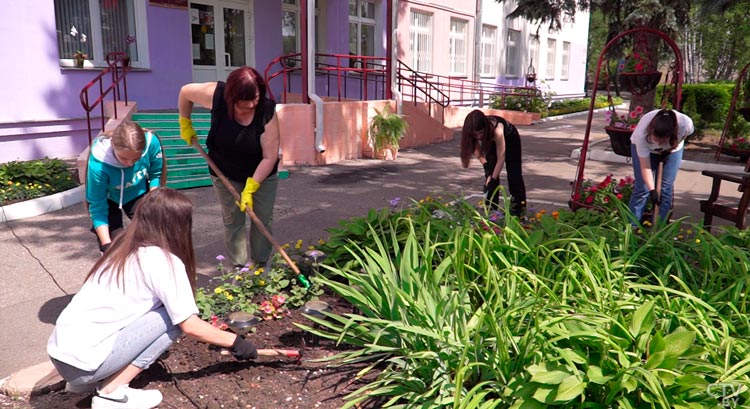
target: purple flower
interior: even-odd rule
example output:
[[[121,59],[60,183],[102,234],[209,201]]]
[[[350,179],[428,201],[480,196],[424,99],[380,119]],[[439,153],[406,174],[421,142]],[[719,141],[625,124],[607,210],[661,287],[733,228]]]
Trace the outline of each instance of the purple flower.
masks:
[[[390,200],[390,204],[392,207],[396,207],[400,203],[401,199],[400,197],[395,197],[394,199]]]
[[[223,255],[218,255],[217,257],[216,255],[216,260],[220,262],[226,259],[225,258]]]

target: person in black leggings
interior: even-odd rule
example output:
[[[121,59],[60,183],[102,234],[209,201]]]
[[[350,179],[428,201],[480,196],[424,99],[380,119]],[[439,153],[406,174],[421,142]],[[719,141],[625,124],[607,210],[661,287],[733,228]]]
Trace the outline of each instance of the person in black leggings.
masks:
[[[515,126],[501,117],[492,115],[488,116],[479,110],[474,110],[465,117],[462,132],[460,154],[462,164],[464,168],[468,168],[472,157],[476,156],[484,168],[484,174],[485,178],[484,189],[490,204],[491,209],[496,210],[498,206],[499,194],[499,175],[505,163],[507,173],[509,192],[511,196],[510,215],[520,216],[526,207],[526,191],[522,173],[522,153],[520,136]]]

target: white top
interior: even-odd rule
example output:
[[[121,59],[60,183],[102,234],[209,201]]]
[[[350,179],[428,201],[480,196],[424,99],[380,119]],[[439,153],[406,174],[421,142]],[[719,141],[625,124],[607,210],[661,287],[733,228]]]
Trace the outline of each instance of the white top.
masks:
[[[164,305],[173,324],[177,325],[198,312],[193,293],[184,265],[180,259],[158,247],[140,247],[136,257],[132,256],[127,262],[123,275],[125,292],[120,288],[114,278],[110,281],[107,275],[99,281],[100,271],[87,280],[60,315],[47,345],[47,352],[51,357],[83,370],[92,371],[99,367],[111,351],[120,330],[129,325],[145,314]]]
[[[661,109],[655,109],[643,115],[639,121],[631,136],[631,143],[635,145],[638,157],[643,158],[649,156],[650,153],[659,153],[670,148],[669,143],[661,145],[653,142],[649,142],[647,136],[647,128],[652,120]],[[678,111],[673,111],[676,115],[678,130],[677,135],[679,143],[671,152],[676,152],[683,148],[685,139],[694,132],[694,127],[692,119],[688,116]]]

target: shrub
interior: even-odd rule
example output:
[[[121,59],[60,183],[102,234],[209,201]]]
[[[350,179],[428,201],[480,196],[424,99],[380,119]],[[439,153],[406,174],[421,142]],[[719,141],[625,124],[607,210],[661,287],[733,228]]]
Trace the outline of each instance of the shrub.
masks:
[[[44,196],[60,192],[76,187],[78,183],[62,160],[45,158],[40,160],[22,161],[13,161],[0,165],[0,206]]]
[[[552,102],[548,110],[548,116],[553,116],[566,114],[570,113],[587,111],[589,109],[591,100],[590,98],[582,98],[578,99],[571,99]],[[609,106],[609,103],[607,97],[599,94],[596,98],[594,105],[595,109],[603,108]],[[615,105],[619,105],[623,103],[622,97],[613,97],[611,102]]]
[[[522,89],[513,93],[505,94],[495,94],[490,97],[490,108],[495,109],[500,109],[539,113],[546,117],[549,102],[552,95],[551,93],[545,94],[538,90],[534,89]]]

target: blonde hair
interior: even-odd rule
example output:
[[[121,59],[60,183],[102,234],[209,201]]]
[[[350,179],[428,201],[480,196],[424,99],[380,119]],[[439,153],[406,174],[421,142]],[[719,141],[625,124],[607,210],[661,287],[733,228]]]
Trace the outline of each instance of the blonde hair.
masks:
[[[146,146],[145,133],[144,129],[137,123],[129,121],[125,121],[113,130],[104,132],[104,136],[111,139],[111,143],[113,147],[119,150],[129,150],[142,153]]]

